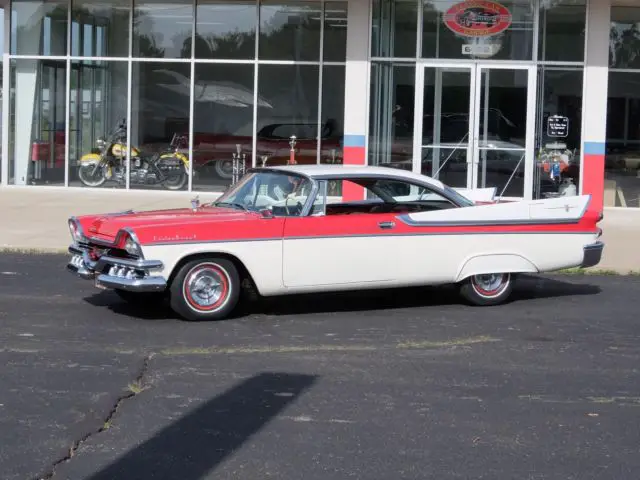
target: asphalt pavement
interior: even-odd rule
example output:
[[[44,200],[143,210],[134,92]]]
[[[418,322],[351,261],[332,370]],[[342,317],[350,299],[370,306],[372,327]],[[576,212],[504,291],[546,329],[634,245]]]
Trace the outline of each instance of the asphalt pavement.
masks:
[[[253,305],[247,313],[222,322],[191,323],[176,319],[163,305],[134,309],[109,292],[100,291],[64,271],[66,256],[4,255],[0,257],[0,479],[30,479],[306,479],[635,479],[640,469],[639,293],[640,276],[528,276],[518,281],[513,302],[499,307],[475,308],[462,305],[451,288],[426,288],[270,299]]]

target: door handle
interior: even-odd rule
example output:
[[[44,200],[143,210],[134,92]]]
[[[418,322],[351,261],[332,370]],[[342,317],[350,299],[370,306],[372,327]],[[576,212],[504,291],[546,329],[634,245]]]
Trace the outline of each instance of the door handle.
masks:
[[[390,229],[395,227],[395,222],[390,221],[386,221],[384,222],[379,222],[378,225],[380,228],[385,229]]]

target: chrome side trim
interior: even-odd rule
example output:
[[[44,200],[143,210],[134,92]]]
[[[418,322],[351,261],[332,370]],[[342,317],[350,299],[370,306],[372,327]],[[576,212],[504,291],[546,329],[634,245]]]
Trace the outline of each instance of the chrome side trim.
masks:
[[[396,233],[386,230],[385,233],[379,233],[330,235],[296,236],[265,238],[231,239],[209,240],[194,240],[158,242],[150,242],[147,246],[165,246],[184,245],[201,244],[205,245],[214,244],[242,243],[265,242],[278,242],[292,240],[314,240],[338,238],[366,238],[387,237],[391,236],[396,237],[439,236],[482,235],[593,235],[594,231],[504,231],[500,230],[484,232],[483,231],[473,232],[466,231],[458,232],[454,231],[442,232],[438,232],[420,231]]]
[[[103,269],[107,266],[117,266],[134,269],[145,270],[159,270],[164,267],[163,262],[156,260],[144,260],[142,259],[136,260],[107,256],[102,256],[95,264],[94,270],[98,271]]]
[[[136,292],[156,292],[165,290],[167,286],[165,279],[161,277],[149,277],[142,279],[128,279],[104,274],[100,274],[95,280],[97,287],[101,287]]]
[[[530,225],[563,225],[576,224],[580,222],[581,218],[573,219],[569,219],[529,220],[525,219],[519,220],[482,220],[438,221],[420,221],[412,220],[408,215],[404,214],[396,217],[408,226],[419,227],[458,227],[481,226],[507,226]],[[530,232],[521,232],[525,234]]]

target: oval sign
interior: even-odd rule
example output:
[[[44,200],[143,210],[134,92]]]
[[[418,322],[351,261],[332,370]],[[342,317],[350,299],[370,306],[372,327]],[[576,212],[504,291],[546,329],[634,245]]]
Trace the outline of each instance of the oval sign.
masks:
[[[496,2],[488,0],[472,0],[458,3],[450,8],[446,11],[443,18],[446,26],[455,33],[467,37],[489,37],[500,33],[509,28],[512,22],[512,16],[510,11],[504,6]]]

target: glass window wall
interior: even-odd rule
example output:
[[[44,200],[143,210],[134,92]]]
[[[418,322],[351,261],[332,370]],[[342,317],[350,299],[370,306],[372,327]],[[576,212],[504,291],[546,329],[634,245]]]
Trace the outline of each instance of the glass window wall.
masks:
[[[640,71],[632,72],[621,72],[611,71],[609,75],[607,129],[607,147],[605,161],[605,206],[640,207]]]
[[[123,147],[127,144],[126,130],[120,127],[126,122],[127,112],[127,91],[128,63],[124,61],[101,61],[83,60],[71,62],[69,133],[69,184],[75,186],[124,188],[126,184],[126,151]]]
[[[255,55],[255,37],[258,8],[255,2],[248,2],[244,1],[234,2],[214,0],[199,0],[197,4],[195,45],[194,54],[197,59],[253,59]]]
[[[342,155],[347,18],[347,1],[266,0],[261,1],[199,0],[183,3],[172,0],[96,0],[54,1],[43,6],[42,1],[16,0],[12,5],[11,42],[11,81],[9,163],[12,183],[124,188],[222,191],[234,180],[234,159],[244,159],[242,166],[290,162],[292,145],[295,163],[341,163]]]
[[[605,183],[604,200],[605,206],[630,207],[640,207],[640,8],[626,3],[618,7],[615,1],[611,11],[610,48],[610,63],[608,93],[606,151],[605,160]]]
[[[190,100],[190,64],[183,62],[139,62],[132,63],[131,122],[125,128],[129,130],[131,146],[129,176],[130,188],[182,190],[187,189],[189,172],[188,147]]]
[[[290,144],[292,135],[296,137],[293,147],[297,164],[317,164],[318,143],[319,81],[319,67],[315,65],[267,65],[259,65],[258,80],[258,96],[267,102],[258,105],[257,116],[256,145],[257,165],[282,165],[289,162],[292,148]]]
[[[580,186],[580,154],[582,122],[583,67],[566,68],[547,66],[538,68],[538,100],[533,194],[535,198],[547,198],[569,193],[578,193]],[[558,132],[553,126],[558,124],[567,125]]]
[[[344,65],[324,65],[322,75],[322,92],[321,109],[320,132],[320,163],[331,164],[337,164],[342,163],[342,153],[341,148],[344,131],[343,127],[344,111],[345,79],[345,69]]]
[[[133,19],[133,57],[171,58],[191,58],[191,52],[194,6],[189,2],[182,2],[167,0],[143,0],[134,2]]]
[[[254,64],[223,65],[219,64],[198,64],[195,68],[195,79],[193,129],[193,188],[197,190],[223,190],[234,178],[234,160],[236,169],[250,167],[252,163],[254,103]],[[257,104],[268,110],[272,105],[259,95]]]
[[[45,2],[41,0],[13,0],[11,4],[11,54],[19,55],[63,56],[67,54],[67,43],[68,3],[62,0],[56,0]]]
[[[288,2],[274,1],[261,2],[260,14],[259,59],[264,60],[318,61],[320,57],[320,38],[322,19],[322,7],[320,2],[307,1],[303,2],[292,1]]]
[[[129,32],[127,27],[130,22],[131,9],[129,1],[125,0],[106,1],[102,0],[74,0],[72,4],[71,51],[71,56],[100,57],[127,57],[129,53]]]
[[[396,63],[377,62],[372,64],[371,85],[371,106],[369,138],[369,165],[390,166],[408,170],[412,170],[414,123],[415,69],[415,65]]]
[[[10,88],[11,92],[10,107],[9,142],[9,183],[17,185],[63,185],[65,181],[65,165],[66,151],[65,147],[66,95],[66,61],[59,60],[13,59],[10,63]]]
[[[497,3],[492,1],[480,2],[466,2],[454,3],[444,0],[423,0],[422,50],[421,58],[515,60],[532,60],[534,23],[534,2],[530,0],[514,0]]]
[[[373,0],[371,51],[371,99],[368,153],[370,163],[416,170],[458,187],[474,188],[497,187],[497,194],[509,197],[541,197],[579,192],[582,88],[585,46],[586,0],[498,0],[476,1],[424,0]],[[549,132],[548,124],[558,121],[567,123],[567,133]],[[561,175],[549,170],[549,158],[562,160]],[[414,135],[420,135],[421,153],[414,159]],[[415,101],[422,102],[422,118],[414,118]],[[530,104],[535,104],[536,116],[531,120],[526,114]],[[534,76],[536,88],[530,85],[527,70]],[[414,91],[417,79],[424,88],[423,92]],[[478,128],[478,138],[470,138],[473,128]],[[534,184],[525,183],[533,170]]]
[[[584,62],[586,23],[586,0],[541,0],[540,5],[539,35],[538,48],[538,59],[544,61],[571,62]]]

